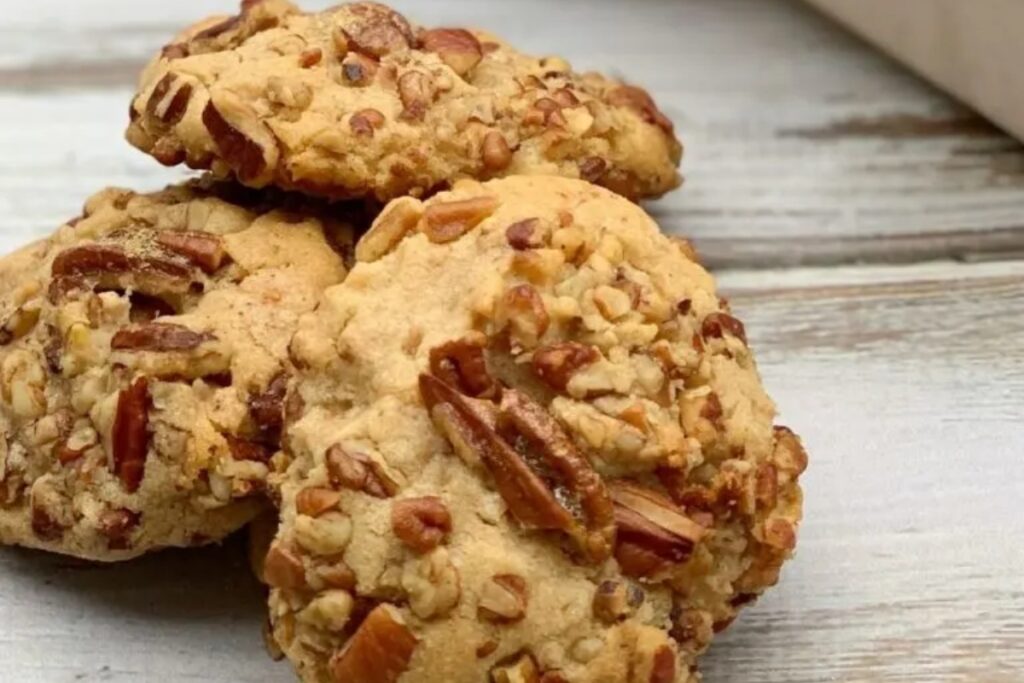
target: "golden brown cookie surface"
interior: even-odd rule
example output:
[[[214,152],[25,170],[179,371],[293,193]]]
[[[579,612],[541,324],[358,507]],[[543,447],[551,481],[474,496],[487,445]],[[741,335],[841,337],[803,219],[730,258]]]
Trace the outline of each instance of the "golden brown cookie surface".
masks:
[[[260,508],[269,462],[277,447],[288,371],[287,345],[301,315],[314,308],[325,288],[340,281],[346,268],[332,243],[351,243],[349,227],[308,213],[274,210],[221,198],[222,187],[194,183],[146,195],[110,188],[90,198],[82,215],[52,235],[1,260],[0,339],[0,541],[99,560],[122,560],[159,547],[198,544],[217,540],[246,523]]]
[[[343,284],[329,289],[318,312],[305,317],[292,343],[303,416],[287,428],[291,464],[277,480],[282,496],[282,523],[264,566],[276,639],[306,681],[391,683],[568,682],[668,683],[693,680],[696,658],[739,609],[776,581],[780,566],[793,549],[802,500],[796,480],[807,458],[793,433],[773,425],[774,407],[762,387],[742,326],[716,294],[712,277],[633,204],[598,187],[563,178],[516,177],[484,183],[466,182],[425,202],[405,197],[390,204],[356,247],[358,262]]]
[[[286,0],[245,2],[240,16],[208,19],[183,32],[147,67],[132,105],[128,141],[165,164],[187,163],[259,188],[269,185],[331,197],[373,196],[384,200],[407,194],[419,195],[466,177],[481,179],[516,174],[553,174],[587,179],[632,198],[657,196],[677,186],[681,149],[670,124],[645,91],[595,74],[578,75],[560,57],[532,58],[485,33],[457,28],[423,29],[383,5],[368,2],[345,4],[317,13],[303,13]]]

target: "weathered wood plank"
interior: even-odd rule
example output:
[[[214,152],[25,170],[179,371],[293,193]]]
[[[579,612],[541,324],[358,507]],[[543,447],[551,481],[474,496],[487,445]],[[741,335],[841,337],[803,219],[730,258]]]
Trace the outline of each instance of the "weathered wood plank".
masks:
[[[825,680],[864,681],[1019,683],[1024,666],[1024,543],[1024,519],[1018,511],[1024,484],[1020,455],[1024,450],[1024,272],[1014,262],[726,272],[721,285],[745,323],[767,384],[779,404],[781,419],[803,435],[813,460],[805,477],[806,511],[797,558],[785,569],[781,585],[748,611],[711,650],[705,679],[714,683],[818,683]],[[0,624],[0,662],[21,683],[160,680],[165,683],[289,680],[287,669],[268,661],[257,633],[263,609],[237,543],[222,550],[166,553],[128,565],[95,569],[25,551],[0,551]]]
[[[450,0],[438,3],[396,2],[413,17],[429,23],[479,25],[497,30],[528,50],[566,54],[578,67],[603,69],[648,85],[675,121],[687,145],[686,188],[652,206],[668,230],[694,236],[708,263],[716,267],[759,267],[867,262],[911,262],[941,257],[977,260],[1024,252],[1024,147],[803,7],[776,0],[648,0],[642,3],[524,0],[509,4]],[[5,105],[0,142],[21,149],[0,159],[0,179],[23,177],[24,155],[36,155],[32,162],[64,196],[33,204],[37,211],[18,215],[39,229],[57,222],[91,190],[104,183],[134,179],[148,187],[169,176],[119,143],[133,71],[181,25],[213,11],[233,11],[234,1],[183,0],[172,4],[101,0],[84,5],[47,0],[22,8],[0,28],[0,92]],[[78,136],[54,134],[56,122],[72,122]],[[15,182],[0,189],[3,194],[24,190]],[[329,1],[303,3],[313,8]]]

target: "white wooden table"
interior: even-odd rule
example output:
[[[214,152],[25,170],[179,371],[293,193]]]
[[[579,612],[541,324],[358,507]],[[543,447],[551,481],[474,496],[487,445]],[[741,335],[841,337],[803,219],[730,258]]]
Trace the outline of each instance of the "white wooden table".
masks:
[[[803,434],[812,456],[798,556],[784,571],[782,584],[747,612],[714,647],[704,666],[710,683],[861,681],[1020,683],[1024,680],[1024,260],[1024,148],[804,8],[782,0],[451,0],[409,2],[395,3],[422,22],[489,26],[532,51],[563,53],[579,67],[606,69],[648,85],[676,122],[687,145],[686,188],[652,207],[667,229],[693,236],[744,320],[783,421]],[[162,554],[116,567],[97,567],[18,550],[0,549],[0,682],[61,683],[73,681],[263,683],[293,680],[287,667],[268,660],[261,642],[262,599],[235,540],[222,548]],[[231,6],[228,0],[31,0],[4,0],[0,21],[0,248],[6,251],[74,215],[86,195],[107,183],[154,189],[184,174],[159,168],[121,141],[132,78],[146,56],[188,19]]]

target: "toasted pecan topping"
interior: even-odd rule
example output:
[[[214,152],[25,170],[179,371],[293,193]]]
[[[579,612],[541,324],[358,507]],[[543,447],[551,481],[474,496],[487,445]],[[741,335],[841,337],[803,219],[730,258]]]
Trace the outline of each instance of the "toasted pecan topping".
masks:
[[[275,541],[269,548],[263,564],[263,577],[267,584],[275,588],[290,589],[298,589],[306,587],[305,571],[302,561],[296,552],[280,541]]]
[[[479,63],[482,57],[482,50],[479,42],[473,34],[463,29],[440,28],[425,31],[420,34],[419,41],[420,45],[424,51],[436,53],[451,69],[461,76],[465,76]]]
[[[624,571],[631,575],[647,575],[672,564],[684,562],[705,533],[704,527],[690,519],[669,499],[656,491],[627,482],[620,481],[610,484],[611,495],[615,504],[615,520],[618,530],[618,546],[616,552]],[[647,566],[652,556],[665,562]]]
[[[420,553],[426,553],[440,545],[452,527],[451,517],[447,507],[440,498],[432,496],[398,500],[393,503],[391,513],[392,528],[396,536],[407,546]]]
[[[431,373],[449,384],[455,386],[464,394],[475,397],[492,397],[499,388],[488,372],[484,352],[487,340],[483,335],[477,334],[450,341],[432,349],[429,354]]]
[[[532,364],[535,373],[547,384],[557,391],[564,391],[572,377],[578,370],[600,360],[601,355],[597,347],[571,342],[565,342],[539,348],[533,353]]]
[[[113,469],[127,491],[134,494],[143,479],[149,440],[148,423],[148,414],[150,403],[148,380],[144,377],[137,377],[128,388],[121,390],[117,404],[116,413],[112,429]]]
[[[111,348],[115,350],[152,351],[188,351],[196,348],[205,342],[216,339],[213,334],[196,332],[182,325],[167,323],[150,322],[122,328],[115,333],[111,340]]]
[[[157,234],[157,243],[166,249],[187,259],[208,274],[213,273],[222,266],[227,256],[220,237],[209,233],[186,231],[162,231]]]
[[[341,650],[333,655],[328,665],[334,683],[396,683],[408,667],[418,641],[396,610],[391,606],[382,604],[373,609]]]
[[[468,199],[428,204],[424,214],[424,224],[423,231],[433,243],[445,243],[457,239],[475,227],[493,213],[499,206],[498,198],[490,196],[479,196]]]
[[[701,330],[702,335],[705,339],[716,338],[723,338],[727,332],[737,338],[745,344],[747,343],[745,329],[741,321],[726,313],[720,312],[714,312],[707,316],[702,323]]]
[[[385,469],[367,454],[347,449],[340,444],[334,444],[327,450],[325,457],[329,478],[334,486],[360,491],[377,498],[388,498],[398,492],[398,484],[389,477]]]

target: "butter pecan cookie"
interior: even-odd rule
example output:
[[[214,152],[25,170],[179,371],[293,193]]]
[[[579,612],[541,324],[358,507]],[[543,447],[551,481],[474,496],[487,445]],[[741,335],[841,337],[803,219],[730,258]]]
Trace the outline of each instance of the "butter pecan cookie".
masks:
[[[383,200],[445,187],[460,177],[481,179],[514,174],[554,174],[589,180],[631,198],[657,196],[677,186],[681,149],[668,119],[644,90],[594,74],[577,75],[562,58],[530,58],[490,34],[458,28],[423,29],[385,5],[369,2],[345,4],[317,13],[303,13],[286,0],[245,0],[239,16],[210,18],[181,33],[145,70],[132,105],[127,139],[166,165],[184,163],[261,188],[269,185],[329,197],[373,196]]]
[[[121,560],[161,546],[184,546],[215,541],[249,521],[260,509],[271,457],[277,450],[288,371],[287,346],[301,314],[313,310],[325,288],[340,281],[346,271],[336,245],[351,244],[352,232],[345,224],[306,213],[267,209],[218,197],[223,188],[195,183],[147,195],[109,188],[88,200],[83,215],[60,228],[55,234],[0,261],[0,542],[34,547],[95,560]]]
[[[763,388],[743,329],[687,246],[663,235],[643,210],[608,191],[571,178],[516,177],[486,182],[465,181],[425,202],[406,197],[389,204],[356,248],[357,263],[343,283],[328,290],[318,311],[304,318],[290,348],[299,367],[295,394],[300,418],[288,426],[289,467],[271,478],[282,493],[282,522],[264,564],[275,638],[305,680],[318,683],[522,683],[666,683],[696,680],[696,658],[741,609],[777,580],[781,565],[794,548],[802,500],[797,481],[807,458],[795,434],[773,423],[774,407]]]

